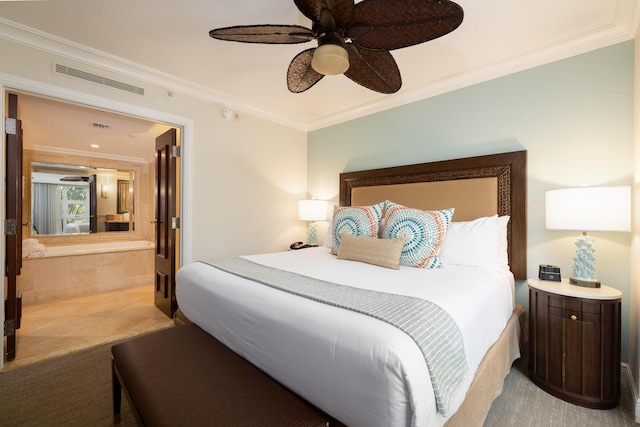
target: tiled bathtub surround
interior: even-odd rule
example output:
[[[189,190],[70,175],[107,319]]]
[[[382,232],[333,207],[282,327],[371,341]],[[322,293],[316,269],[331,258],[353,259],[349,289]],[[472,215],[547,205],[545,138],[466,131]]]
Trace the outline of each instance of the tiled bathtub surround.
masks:
[[[153,282],[154,260],[154,250],[152,246],[134,249],[128,248],[116,252],[94,253],[82,253],[75,255],[58,256],[51,254],[41,258],[23,259],[22,273],[18,278],[18,287],[22,292],[23,306],[87,295],[113,290],[131,287]]]

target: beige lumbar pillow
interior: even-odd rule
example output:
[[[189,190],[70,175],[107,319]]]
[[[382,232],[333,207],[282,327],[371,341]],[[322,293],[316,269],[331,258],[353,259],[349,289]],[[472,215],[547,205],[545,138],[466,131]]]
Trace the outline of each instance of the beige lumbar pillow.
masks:
[[[373,237],[364,237],[354,236],[345,233],[341,237],[341,244],[337,255],[338,259],[350,260],[363,262],[383,267],[395,269],[399,269],[399,262],[402,249],[405,243],[405,239],[381,239]]]

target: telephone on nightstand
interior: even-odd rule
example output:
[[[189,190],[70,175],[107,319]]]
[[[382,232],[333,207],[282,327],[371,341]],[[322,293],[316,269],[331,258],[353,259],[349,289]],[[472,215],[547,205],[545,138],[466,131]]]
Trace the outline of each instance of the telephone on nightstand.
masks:
[[[290,250],[295,250],[302,249],[310,247],[311,246],[302,242],[295,242],[290,245]]]

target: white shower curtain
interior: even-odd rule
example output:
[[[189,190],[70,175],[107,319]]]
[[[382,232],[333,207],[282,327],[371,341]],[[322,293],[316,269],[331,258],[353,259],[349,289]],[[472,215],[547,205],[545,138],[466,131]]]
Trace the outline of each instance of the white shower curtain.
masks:
[[[63,227],[61,215],[62,201],[62,186],[56,184],[38,183],[34,183],[32,189],[32,228],[35,233],[44,235],[59,234],[63,232]]]

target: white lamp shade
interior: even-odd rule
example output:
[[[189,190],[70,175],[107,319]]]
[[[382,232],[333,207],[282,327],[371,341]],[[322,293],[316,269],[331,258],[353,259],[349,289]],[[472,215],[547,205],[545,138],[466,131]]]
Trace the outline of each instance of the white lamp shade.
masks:
[[[584,187],[553,190],[547,191],[545,195],[546,215],[546,229],[589,231],[614,231],[627,232],[631,231],[631,188],[627,186],[619,186],[615,187]]]
[[[325,221],[327,218],[327,212],[328,202],[323,200],[317,200],[300,200],[298,203],[298,212],[299,220],[306,221]]]

